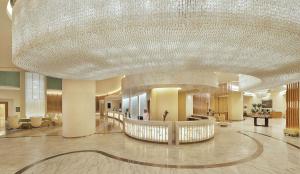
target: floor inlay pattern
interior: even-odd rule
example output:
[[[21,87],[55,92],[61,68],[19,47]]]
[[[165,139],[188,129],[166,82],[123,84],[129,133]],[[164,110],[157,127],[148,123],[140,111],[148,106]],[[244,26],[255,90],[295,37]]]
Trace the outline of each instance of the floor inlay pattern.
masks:
[[[214,168],[230,166],[231,166],[250,161],[260,156],[263,152],[263,146],[259,141],[252,137],[248,135],[241,132],[237,132],[239,133],[245,136],[246,136],[255,142],[257,146],[255,153],[245,158],[238,160],[230,162],[220,163],[211,164],[207,164],[201,165],[203,164],[195,165],[182,165],[166,164],[152,163],[134,160],[116,156],[103,151],[97,150],[86,150],[74,151],[63,153],[49,157],[46,158],[38,161],[23,168],[15,173],[16,174],[21,174],[33,167],[47,161],[52,159],[62,157],[60,156],[70,155],[78,153],[97,153],[109,158],[117,160],[128,163],[147,166],[165,168],[187,169],[193,169]]]
[[[228,127],[224,128],[216,124],[215,131],[215,137],[209,141],[193,144],[171,145],[141,142],[128,137],[121,133],[106,133],[118,131],[117,124],[109,130],[99,127],[102,133],[80,138],[62,138],[60,129],[53,127],[20,131],[10,131],[5,134],[8,138],[0,138],[0,174],[15,174],[16,172],[24,174],[92,174],[106,173],[115,174],[196,174],[200,173],[207,174],[265,174],[269,173],[276,174],[298,174],[300,170],[300,141],[299,137],[294,137],[284,136],[283,131],[285,119],[270,119],[270,127],[253,127],[253,119],[247,119],[241,122],[232,122]]]
[[[272,138],[279,141],[283,142],[287,144],[300,150],[300,146],[294,144],[286,141],[279,138],[273,137],[273,136],[258,132],[252,131],[240,131],[243,132],[249,132],[257,134],[271,138]]]

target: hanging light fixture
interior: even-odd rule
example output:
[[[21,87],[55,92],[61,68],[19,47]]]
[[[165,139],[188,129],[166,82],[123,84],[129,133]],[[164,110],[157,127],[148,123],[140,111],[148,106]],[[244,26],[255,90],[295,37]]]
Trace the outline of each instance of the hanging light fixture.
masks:
[[[159,72],[182,72],[188,70],[201,70],[211,72],[225,72],[250,75],[262,79],[254,87],[277,86],[300,78],[300,49],[300,0],[294,0],[285,1],[253,0],[234,1],[228,0],[128,0],[18,0],[13,6],[13,63],[26,70],[66,79],[103,79],[115,76]]]
[[[12,20],[12,19],[13,5],[15,1],[13,0],[9,0],[7,4],[7,13],[8,17]]]

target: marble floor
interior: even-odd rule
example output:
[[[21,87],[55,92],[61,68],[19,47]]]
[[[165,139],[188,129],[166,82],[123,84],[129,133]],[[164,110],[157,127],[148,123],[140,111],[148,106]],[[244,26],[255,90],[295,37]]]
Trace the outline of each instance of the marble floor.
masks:
[[[103,120],[99,120],[96,134],[82,138],[71,138],[73,139],[61,138],[61,127],[55,127],[35,129],[23,131],[14,131],[6,132],[0,139],[0,174],[19,174],[23,173],[40,174],[55,174],[64,173],[81,174],[86,173],[91,174],[98,173],[123,174],[142,173],[193,174],[200,173],[209,174],[213,173],[228,174],[240,173],[245,174],[276,173],[281,174],[290,173],[298,174],[300,171],[300,138],[290,137],[285,137],[282,132],[284,127],[284,119],[274,119],[270,120],[270,127],[254,127],[252,118],[248,118],[244,121],[238,122],[232,122],[229,127],[223,128],[216,125],[216,133],[214,138],[203,143],[182,145],[171,145],[147,143],[132,139],[123,134],[118,122],[110,119],[108,124]]]
[[[9,138],[28,137],[32,137],[51,136],[61,136],[62,134],[62,128],[60,127],[56,127],[52,126],[54,127],[46,127],[30,129],[26,129],[20,130],[22,129],[12,130],[7,130],[3,127],[0,127],[0,138],[2,137]],[[121,123],[118,121],[114,119],[108,118],[105,122],[104,119],[98,117],[96,121],[96,134],[114,133],[118,133],[122,132],[122,128],[120,127]]]

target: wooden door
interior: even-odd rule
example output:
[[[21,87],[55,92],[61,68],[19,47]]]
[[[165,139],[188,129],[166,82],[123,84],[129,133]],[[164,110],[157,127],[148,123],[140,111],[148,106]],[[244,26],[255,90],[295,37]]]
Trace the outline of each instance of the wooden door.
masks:
[[[8,114],[8,102],[0,102],[0,104],[6,105],[5,106],[5,120],[7,120]]]

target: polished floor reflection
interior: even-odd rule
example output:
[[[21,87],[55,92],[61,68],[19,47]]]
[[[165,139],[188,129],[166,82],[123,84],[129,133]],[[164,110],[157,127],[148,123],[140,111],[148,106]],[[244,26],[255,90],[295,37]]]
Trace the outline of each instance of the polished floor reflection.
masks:
[[[0,153],[1,157],[0,166],[0,173],[8,174],[17,173],[44,173],[48,174],[61,173],[128,173],[217,173],[290,173],[298,173],[300,170],[300,138],[284,137],[281,130],[284,126],[284,120],[278,119],[272,119],[270,122],[271,127],[267,128],[261,127],[254,127],[251,117],[245,121],[241,122],[232,122],[228,128],[222,128],[216,125],[216,136],[211,140],[199,144],[175,145],[170,146],[162,144],[147,143],[131,139],[123,134],[118,126],[112,122],[109,124],[100,119],[97,129],[98,134],[82,138],[65,139],[60,136],[61,132],[61,128],[48,128],[34,129],[26,131],[12,132],[0,138]]]
[[[54,127],[47,127],[28,129],[6,130],[4,127],[0,128],[0,137],[12,138],[29,137],[51,136],[61,136],[62,134],[62,128],[53,126]],[[99,116],[96,120],[96,134],[115,133],[120,133],[122,132],[121,123],[115,119],[107,118],[107,120],[104,120],[104,118],[99,118]]]

